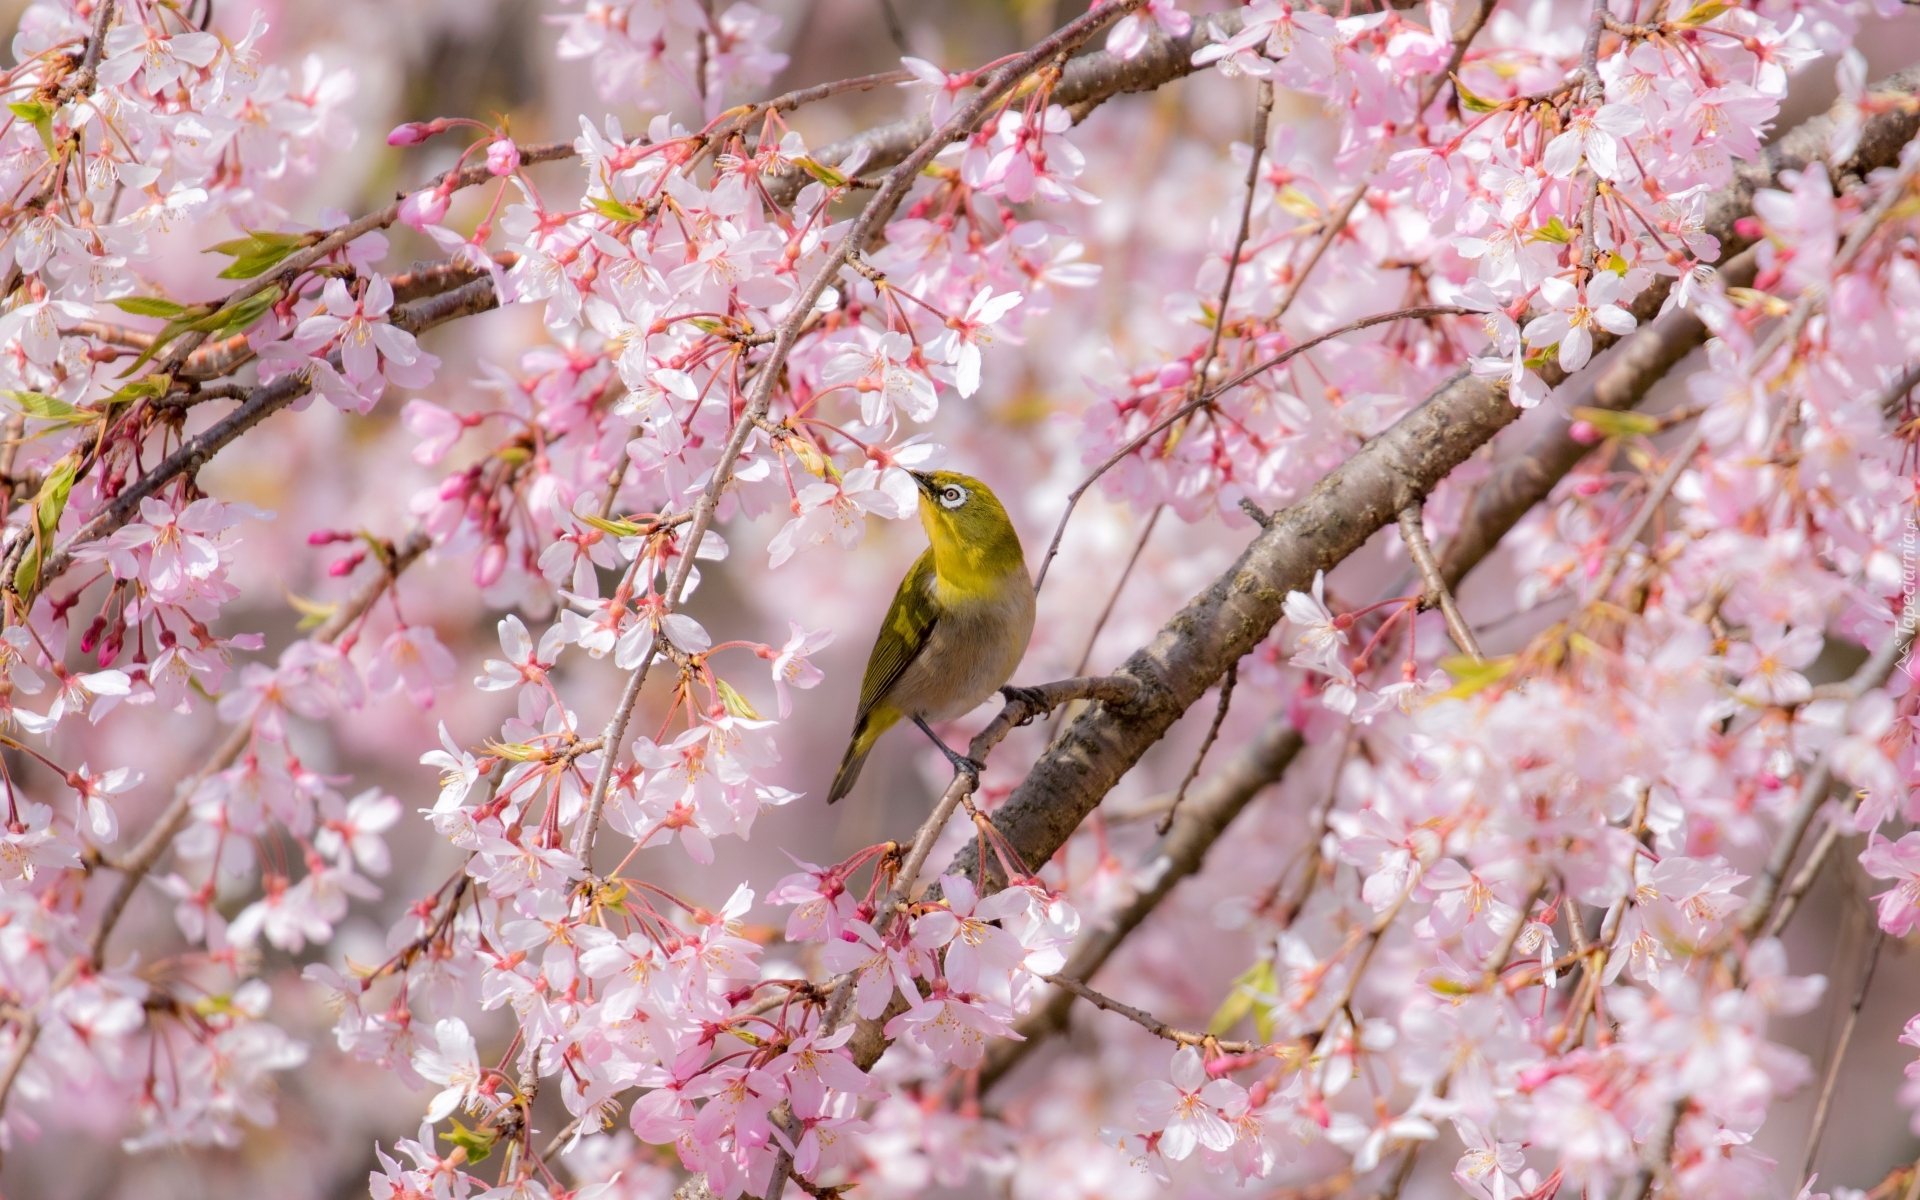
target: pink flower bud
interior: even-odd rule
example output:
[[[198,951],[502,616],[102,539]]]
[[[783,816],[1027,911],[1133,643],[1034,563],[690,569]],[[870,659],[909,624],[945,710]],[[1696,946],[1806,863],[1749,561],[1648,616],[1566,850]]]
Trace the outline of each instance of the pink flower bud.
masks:
[[[1606,481],[1598,476],[1590,476],[1580,480],[1575,486],[1576,494],[1583,497],[1590,497],[1598,494],[1606,488]]]
[[[1577,420],[1572,425],[1569,431],[1569,436],[1578,443],[1584,445],[1591,445],[1600,441],[1602,436],[1597,427],[1585,420]]]
[[[340,530],[317,530],[310,533],[307,538],[307,544],[311,546],[318,546],[354,540],[356,535],[348,531]]]
[[[477,587],[487,587],[497,582],[504,573],[507,556],[506,546],[503,542],[495,541],[487,544],[482,550],[476,561],[472,577]]]
[[[1184,386],[1193,376],[1193,364],[1184,360],[1179,360],[1165,364],[1160,369],[1155,380],[1159,387],[1169,389]]]
[[[499,138],[490,145],[487,152],[487,165],[490,172],[496,176],[510,175],[518,169],[521,159],[517,146],[510,138]]]
[[[409,122],[396,127],[387,136],[387,145],[401,147],[416,145],[424,142],[436,132],[429,123]]]
[[[361,549],[341,558],[333,563],[329,568],[329,575],[333,577],[343,577],[351,573],[366,557],[366,551]]]

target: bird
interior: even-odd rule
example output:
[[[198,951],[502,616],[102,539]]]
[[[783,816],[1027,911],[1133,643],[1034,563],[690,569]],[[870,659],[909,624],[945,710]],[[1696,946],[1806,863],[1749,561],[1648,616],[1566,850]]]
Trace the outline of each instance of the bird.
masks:
[[[950,470],[911,473],[919,490],[919,513],[930,542],[899,585],[867,662],[850,742],[829,790],[827,803],[835,803],[851,790],[880,735],[903,719],[912,720],[959,770],[978,774],[980,766],[946,746],[929,725],[965,714],[1002,688],[1025,655],[1035,620],[1035,591],[1017,533],[1001,503],[984,482]]]

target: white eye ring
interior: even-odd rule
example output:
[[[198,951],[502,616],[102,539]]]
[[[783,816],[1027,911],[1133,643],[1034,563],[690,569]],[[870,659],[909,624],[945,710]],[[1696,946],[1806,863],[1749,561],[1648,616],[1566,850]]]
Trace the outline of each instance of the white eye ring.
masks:
[[[956,485],[948,485],[939,492],[939,502],[945,508],[951,510],[959,507],[966,502],[968,493],[965,489]]]

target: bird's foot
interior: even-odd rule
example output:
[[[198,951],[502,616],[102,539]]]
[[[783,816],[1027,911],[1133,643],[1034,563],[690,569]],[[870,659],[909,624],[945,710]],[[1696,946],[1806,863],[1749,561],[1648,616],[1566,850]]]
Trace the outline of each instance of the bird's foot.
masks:
[[[1024,708],[1025,712],[1019,724],[1025,725],[1049,711],[1051,707],[1047,700],[1045,692],[1041,688],[1022,687],[1007,685],[998,689],[1009,705],[1018,704]]]
[[[985,764],[979,761],[941,746],[954,770],[956,776],[967,775],[972,786],[977,789],[981,775],[985,769]]]

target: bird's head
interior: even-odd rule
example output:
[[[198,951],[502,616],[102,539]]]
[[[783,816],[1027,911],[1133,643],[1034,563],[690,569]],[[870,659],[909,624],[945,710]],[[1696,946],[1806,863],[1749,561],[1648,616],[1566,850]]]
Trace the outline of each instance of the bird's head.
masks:
[[[963,586],[974,580],[985,581],[998,578],[1015,569],[1024,570],[1024,558],[1017,534],[1004,508],[987,485],[970,476],[950,471],[912,472],[920,491],[920,515],[935,552],[936,570],[945,581]]]

